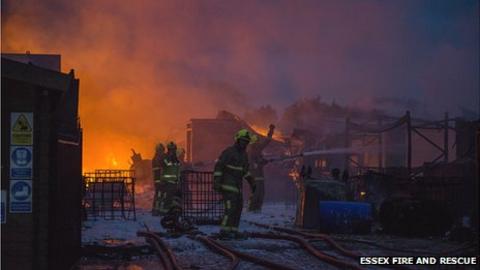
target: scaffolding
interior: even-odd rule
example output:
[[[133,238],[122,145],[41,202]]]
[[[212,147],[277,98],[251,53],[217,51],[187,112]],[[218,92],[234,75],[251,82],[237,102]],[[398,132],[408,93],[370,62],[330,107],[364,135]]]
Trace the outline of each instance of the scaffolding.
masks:
[[[99,217],[112,220],[119,218],[129,220],[136,220],[135,201],[135,179],[133,170],[95,170],[95,172],[84,173],[83,182],[83,197],[82,204],[84,212],[84,219],[92,218],[95,220]]]
[[[379,162],[378,167],[369,167],[363,166],[362,162],[357,162],[347,155],[346,160],[348,167],[353,173],[348,182],[355,199],[364,200],[362,199],[372,200],[376,198],[364,198],[361,194],[369,196],[370,185],[373,189],[380,187],[390,190],[389,194],[400,191],[413,197],[427,201],[435,201],[447,209],[457,218],[463,215],[468,215],[472,205],[476,205],[478,184],[475,180],[473,154],[473,145],[463,143],[466,137],[457,137],[467,134],[470,129],[469,125],[476,126],[458,118],[450,118],[447,112],[442,120],[432,121],[413,118],[408,110],[403,117],[397,118],[384,117],[364,123],[354,123],[346,118],[345,145],[349,145],[353,139],[361,139],[368,146],[378,147]],[[383,156],[382,145],[389,146],[382,139],[382,134],[399,129],[405,130],[401,134],[404,140],[401,145],[404,156],[404,160],[401,166],[395,167],[382,166]],[[423,164],[414,163],[415,156],[422,151],[416,148],[419,143],[437,151],[432,153],[431,158],[423,160]],[[372,194],[382,194],[377,190],[373,190]],[[456,154],[452,159],[452,150],[455,150]]]
[[[444,119],[437,121],[430,121],[411,118],[411,114],[408,110],[403,117],[398,118],[384,117],[380,117],[376,119],[376,123],[367,122],[362,124],[354,123],[347,116],[345,131],[345,147],[351,147],[352,138],[362,138],[365,147],[373,143],[378,142],[379,151],[378,152],[378,167],[366,167],[360,162],[353,159],[348,154],[346,157],[346,168],[353,167],[355,174],[361,174],[369,170],[384,173],[383,161],[382,148],[384,143],[382,137],[383,133],[402,127],[406,127],[406,159],[405,164],[407,178],[414,178],[422,173],[425,167],[417,168],[412,168],[412,156],[413,150],[412,135],[415,134],[439,151],[439,155],[429,162],[429,168],[442,164],[448,163],[449,157],[449,130],[457,130],[448,124],[458,119],[450,119],[448,113],[445,113]],[[443,131],[443,144],[440,145],[436,143],[424,133],[424,130],[430,130]],[[391,123],[385,124],[386,119]]]
[[[213,190],[213,172],[185,171],[182,174],[181,187],[183,199],[182,207],[183,209],[183,217],[192,221],[197,224],[219,224],[224,214],[224,208],[221,194]]]

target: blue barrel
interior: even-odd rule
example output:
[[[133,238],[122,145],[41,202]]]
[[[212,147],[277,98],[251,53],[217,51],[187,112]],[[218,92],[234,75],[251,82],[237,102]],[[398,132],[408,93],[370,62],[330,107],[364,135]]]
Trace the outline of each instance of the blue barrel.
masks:
[[[356,233],[361,234],[370,232],[373,219],[372,214],[372,207],[371,203],[339,201],[319,201],[320,231],[327,233]]]

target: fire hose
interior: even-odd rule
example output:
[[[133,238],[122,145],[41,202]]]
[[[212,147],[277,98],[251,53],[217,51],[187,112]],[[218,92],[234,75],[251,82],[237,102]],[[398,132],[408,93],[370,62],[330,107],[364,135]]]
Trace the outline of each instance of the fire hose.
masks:
[[[228,257],[233,258],[232,255],[241,259],[252,262],[252,263],[260,265],[270,269],[289,270],[294,270],[294,268],[288,267],[284,265],[260,258],[241,252],[240,252],[220,243],[217,241],[209,237],[196,237],[198,239],[211,247],[217,250],[223,250],[221,251],[224,255],[229,253]],[[233,263],[229,266],[232,267]],[[200,238],[203,238],[203,240],[200,240]],[[233,267],[229,269],[234,269]]]
[[[254,238],[275,239],[283,240],[287,240],[295,242],[299,244],[311,254],[317,258],[330,264],[338,267],[342,269],[352,269],[359,270],[363,269],[356,265],[339,260],[339,259],[321,252],[316,249],[309,243],[306,240],[296,236],[288,235],[271,234],[250,232],[247,235]]]
[[[283,232],[291,234],[299,235],[308,238],[314,238],[319,239],[325,241],[331,246],[342,254],[352,258],[357,258],[362,255],[358,253],[353,251],[348,250],[344,248],[338,244],[332,239],[327,235],[323,234],[316,234],[306,233],[298,231],[291,229],[272,226],[267,225],[254,222],[249,222],[249,223],[259,227],[267,228],[268,229],[272,229],[276,231]]]
[[[138,231],[137,236],[145,237],[147,241],[153,245],[157,252],[160,259],[161,263],[164,267],[164,269],[169,270],[180,270],[183,269],[179,266],[173,253],[170,249],[160,237],[156,234],[152,232],[148,231],[147,232],[143,231]]]

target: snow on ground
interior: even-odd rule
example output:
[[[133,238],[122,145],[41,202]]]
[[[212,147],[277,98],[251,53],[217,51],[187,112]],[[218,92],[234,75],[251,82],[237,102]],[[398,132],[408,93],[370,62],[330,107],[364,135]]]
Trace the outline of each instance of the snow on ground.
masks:
[[[161,232],[165,231],[160,224],[160,217],[151,215],[150,210],[141,209],[137,209],[136,217],[136,221],[130,220],[106,220],[102,218],[97,218],[97,220],[88,220],[84,222],[82,233],[82,242],[85,244],[89,243],[108,244],[112,239],[135,244],[140,244],[144,243],[144,238],[135,236],[138,230],[146,230],[145,224],[151,230]],[[292,226],[296,208],[292,205],[287,205],[283,203],[271,203],[265,205],[261,213],[251,213],[244,210],[242,214],[242,220],[239,229],[243,231],[264,230],[245,221],[250,221],[278,226]],[[219,231],[219,226],[207,225],[202,226],[198,226],[199,230],[206,234],[215,233]]]
[[[152,216],[149,210],[138,209],[136,221],[98,219],[85,221],[82,233],[82,240],[84,244],[114,245],[130,243],[136,245],[145,245],[144,238],[135,236],[138,230],[145,230],[145,224],[151,229],[149,230],[164,232],[160,224],[160,218]],[[317,259],[307,255],[294,243],[288,241],[261,239],[247,239],[240,241],[223,241],[223,243],[243,252],[256,256],[267,258],[276,262],[287,261],[287,265],[300,269],[315,269],[318,264]],[[178,260],[185,269],[215,269],[224,268],[228,260],[206,248],[203,244],[186,236],[165,239],[174,252]],[[266,231],[266,229],[260,228],[247,222],[250,221],[278,226],[292,227],[296,207],[282,203],[270,203],[265,205],[261,213],[251,213],[244,210],[240,227],[240,231]],[[219,226],[204,225],[197,228],[206,235],[219,232]],[[242,261],[237,269],[265,269],[256,265]],[[134,262],[143,269],[150,269],[144,261]],[[303,257],[301,267],[297,261],[299,257]],[[330,269],[324,266],[316,269]]]
[[[154,231],[165,232],[160,224],[160,218],[152,216],[149,210],[138,209],[136,221],[98,219],[85,221],[82,233],[82,240],[84,244],[94,244],[105,245],[130,243],[136,245],[145,245],[144,238],[136,236],[137,231],[146,229],[145,225]],[[308,254],[296,244],[289,241],[250,238],[245,240],[223,241],[223,243],[235,249],[258,257],[262,257],[298,269],[337,269]],[[364,255],[375,256],[392,256],[399,255],[410,256],[415,255],[415,250],[422,250],[430,252],[438,252],[451,249],[460,246],[442,239],[426,239],[404,238],[385,235],[372,234],[368,235],[332,235],[332,237],[365,240],[370,241],[394,248],[407,250],[407,253],[384,250],[367,245],[346,240],[337,242],[348,249],[358,251]],[[219,269],[224,268],[229,261],[225,258],[209,250],[201,243],[186,236],[165,239],[184,269]],[[240,231],[255,231],[260,232],[267,230],[248,223],[250,221],[282,227],[293,227],[295,212],[295,206],[282,203],[267,203],[261,213],[251,213],[244,210],[240,226]],[[128,265],[123,268],[79,268],[83,270],[96,269],[157,269],[150,266],[157,259],[151,256],[137,261],[127,262],[119,262]],[[323,252],[354,263],[352,259],[343,257],[324,242],[313,243]],[[197,227],[202,232],[206,234],[218,233],[219,226],[206,225]],[[242,261],[237,269],[264,269],[256,265]],[[138,268],[127,268],[132,265]],[[106,263],[111,265],[111,261]],[[381,269],[377,267],[373,269]]]

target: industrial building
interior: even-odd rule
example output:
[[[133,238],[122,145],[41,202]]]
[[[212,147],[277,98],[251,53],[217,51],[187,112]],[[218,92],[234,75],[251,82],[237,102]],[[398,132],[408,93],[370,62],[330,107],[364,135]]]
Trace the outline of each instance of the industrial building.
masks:
[[[1,119],[2,125],[1,142],[2,146],[1,157],[2,172],[1,179],[3,217],[1,228],[2,253],[1,269],[69,269],[80,256],[81,240],[81,197],[82,175],[82,132],[78,115],[79,81],[72,70],[68,73],[60,73],[60,57],[56,55],[1,55]]]
[[[233,142],[233,135],[237,131],[242,128],[242,124],[234,118],[226,119],[191,119],[190,123],[187,124],[187,129],[186,158],[188,162],[198,166],[206,165],[213,168],[213,164],[223,150]]]

